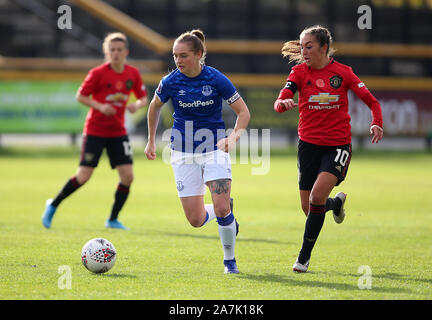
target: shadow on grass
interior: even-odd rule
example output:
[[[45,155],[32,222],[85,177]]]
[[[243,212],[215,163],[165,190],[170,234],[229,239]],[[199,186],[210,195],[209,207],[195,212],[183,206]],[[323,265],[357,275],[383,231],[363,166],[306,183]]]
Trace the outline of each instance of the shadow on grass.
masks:
[[[220,239],[221,238],[217,235],[213,236],[208,235],[192,234],[173,233],[167,232],[158,232],[159,234],[163,234],[168,236],[177,237],[183,237],[199,239],[211,240],[215,240],[219,241]],[[253,238],[245,238],[241,237],[243,238],[238,238],[237,237],[236,242],[256,242],[274,244],[281,244],[286,245],[291,243],[275,240],[271,239]]]
[[[427,284],[432,284],[432,279],[424,278],[420,278],[410,277],[406,275],[402,274],[395,273],[389,272],[385,272],[387,273],[374,273],[373,275],[373,279],[381,279],[385,280],[386,279],[398,281],[403,282],[405,283],[409,281],[412,282],[423,282]],[[357,278],[361,275],[359,274],[346,274],[338,273],[338,275],[343,276]],[[327,272],[319,272],[319,274],[322,274],[327,276],[331,276],[334,275]]]
[[[101,273],[97,274],[95,273],[92,275],[99,277],[119,278],[126,278],[133,279],[138,278],[136,277],[138,276],[134,275],[119,273]]]
[[[374,275],[374,277],[379,278],[383,278],[393,280],[404,281],[423,282],[428,284],[432,284],[432,279],[409,277],[406,276],[406,275],[394,273],[386,273],[382,274],[378,274]]]
[[[347,291],[359,290],[364,291],[358,288],[357,282],[354,284],[340,283],[327,281],[307,280],[308,274],[318,274],[320,273],[309,272],[305,274],[294,274],[291,276],[285,275],[271,274],[261,275],[240,273],[237,277],[260,282],[273,282],[281,284],[285,284],[290,286],[296,286],[317,288],[332,289]],[[377,286],[372,284],[372,288],[370,289],[372,292],[393,293],[404,293],[408,294],[413,292],[411,290],[404,288],[397,288],[383,287]],[[335,273],[334,276],[339,276],[340,274]],[[359,275],[351,275],[357,277]]]

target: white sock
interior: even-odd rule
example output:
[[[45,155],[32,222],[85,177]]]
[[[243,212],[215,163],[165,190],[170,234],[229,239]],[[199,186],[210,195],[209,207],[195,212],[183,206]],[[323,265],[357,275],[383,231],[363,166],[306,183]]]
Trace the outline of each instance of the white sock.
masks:
[[[218,218],[218,225],[219,233],[221,241],[223,248],[224,256],[224,260],[231,260],[235,258],[235,250],[236,230],[236,225],[234,217],[231,223],[225,225],[221,224],[221,220],[227,219],[231,218],[232,213],[231,212],[223,218]]]
[[[216,217],[213,204],[204,204],[207,215],[207,217],[205,221],[202,226],[206,225],[207,223],[216,218]]]

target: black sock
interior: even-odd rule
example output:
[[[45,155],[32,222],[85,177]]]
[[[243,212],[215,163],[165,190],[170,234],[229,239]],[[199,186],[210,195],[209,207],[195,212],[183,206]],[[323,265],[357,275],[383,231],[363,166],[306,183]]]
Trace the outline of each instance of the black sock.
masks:
[[[310,258],[312,250],[320,232],[324,222],[325,218],[326,205],[316,205],[310,204],[309,212],[306,220],[305,229],[303,240],[303,244],[298,258],[299,262],[302,264],[306,263]]]
[[[325,209],[326,207],[326,212],[330,210],[333,210],[335,214],[336,212],[339,213],[339,210],[342,204],[342,203],[341,199],[337,198],[328,198],[326,202]]]
[[[110,220],[116,220],[119,214],[119,213],[127,199],[129,194],[129,191],[130,187],[119,183],[116,190],[115,195],[115,200],[112,209],[110,217]]]
[[[81,186],[78,182],[77,178],[74,176],[68,180],[61,190],[51,204],[55,207],[56,207],[67,197],[75,191]]]

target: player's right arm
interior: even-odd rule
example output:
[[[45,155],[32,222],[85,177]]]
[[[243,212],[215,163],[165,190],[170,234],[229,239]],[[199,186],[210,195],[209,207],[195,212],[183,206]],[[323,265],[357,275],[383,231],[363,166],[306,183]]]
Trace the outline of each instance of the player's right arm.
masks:
[[[147,159],[152,160],[156,159],[156,130],[159,122],[160,114],[160,110],[164,104],[159,98],[156,94],[155,94],[149,106],[147,114],[148,130],[148,141],[144,151]]]
[[[287,98],[289,99],[277,99],[274,104],[274,110],[281,113],[294,108],[299,105],[291,98]]]
[[[293,98],[298,89],[297,83],[300,83],[296,73],[294,67],[287,80],[285,87],[281,90],[279,95],[277,99],[274,103],[274,110],[281,113],[294,108],[298,106],[298,104],[294,102]]]
[[[76,95],[76,99],[81,103],[102,113],[107,116],[111,116],[116,113],[116,109],[109,104],[104,104],[97,101],[91,98],[90,95],[94,93],[99,87],[100,79],[103,75],[100,68],[95,68],[90,70],[80,87]]]
[[[116,112],[115,108],[110,105],[110,104],[106,103],[104,104],[97,101],[93,99],[89,96],[86,96],[78,92],[76,96],[77,101],[87,106],[95,109],[107,116],[111,116],[115,114]]]

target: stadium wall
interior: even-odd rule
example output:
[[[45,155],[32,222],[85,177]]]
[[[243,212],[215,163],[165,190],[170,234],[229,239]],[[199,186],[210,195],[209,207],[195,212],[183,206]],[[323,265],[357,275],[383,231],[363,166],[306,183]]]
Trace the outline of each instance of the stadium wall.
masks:
[[[77,134],[81,132],[83,123],[87,109],[79,106],[75,98],[76,91],[87,73],[85,72],[1,71],[0,76],[0,86],[5,90],[0,96],[0,133],[66,133]],[[432,112],[430,101],[432,101],[432,79],[425,78],[361,77],[382,105],[386,136],[401,137],[420,137],[425,138],[429,147],[432,135]],[[272,111],[273,101],[286,81],[286,75],[227,74],[247,102],[252,114],[250,128],[273,128],[291,135],[295,134],[298,117],[297,113],[285,113],[281,115]],[[349,93],[352,134],[360,138],[368,135],[370,120],[370,112],[366,105],[354,95]],[[129,120],[129,127],[134,132],[143,134],[146,130],[146,114],[144,110]],[[143,73],[143,81],[147,86],[151,96],[164,73]],[[161,130],[171,126],[171,105],[163,114]],[[234,125],[234,113],[224,110],[227,127]]]

